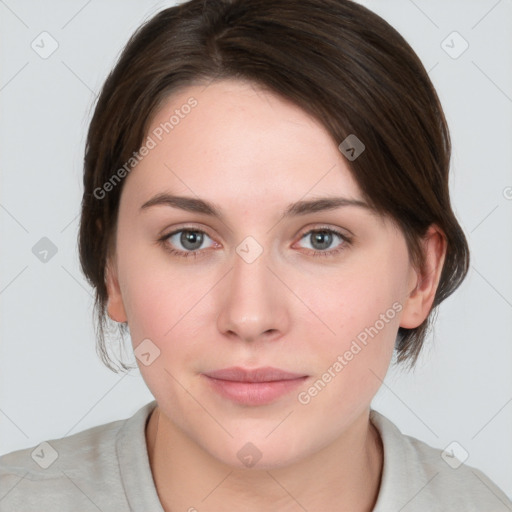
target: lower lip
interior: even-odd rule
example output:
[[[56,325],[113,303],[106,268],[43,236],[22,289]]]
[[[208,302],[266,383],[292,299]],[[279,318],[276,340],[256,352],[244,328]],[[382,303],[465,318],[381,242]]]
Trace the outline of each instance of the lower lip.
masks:
[[[222,396],[231,400],[239,404],[255,406],[268,404],[289,393],[295,389],[303,383],[307,377],[303,377],[295,379],[278,381],[249,383],[249,382],[230,381],[211,378],[203,374],[207,379],[210,385],[218,393]]]

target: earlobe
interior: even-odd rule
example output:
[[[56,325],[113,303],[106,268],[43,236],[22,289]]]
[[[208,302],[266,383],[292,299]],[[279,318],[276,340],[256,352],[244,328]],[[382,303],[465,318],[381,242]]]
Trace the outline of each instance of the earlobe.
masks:
[[[446,254],[447,245],[444,233],[436,226],[432,224],[429,228],[423,240],[423,248],[425,256],[425,265],[421,272],[413,270],[411,275],[412,289],[406,299],[400,323],[400,327],[411,329],[418,327],[428,316],[431,310],[439,283]]]
[[[115,265],[110,260],[106,266],[106,274],[105,278],[108,295],[107,312],[109,317],[113,320],[119,323],[127,322],[127,318],[123,302]]]

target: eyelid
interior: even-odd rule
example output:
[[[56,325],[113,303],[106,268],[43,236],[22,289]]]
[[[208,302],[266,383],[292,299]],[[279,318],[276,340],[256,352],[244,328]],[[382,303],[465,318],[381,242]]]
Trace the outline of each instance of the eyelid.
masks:
[[[197,225],[186,224],[180,225],[173,227],[170,231],[166,232],[168,228],[163,229],[160,236],[163,237],[168,237],[181,231],[193,231],[202,232],[206,234],[211,238],[215,238],[209,233],[209,228],[201,225]]]
[[[311,232],[324,231],[332,231],[338,234],[343,237],[350,238],[355,236],[351,231],[346,228],[342,228],[338,226],[334,226],[327,224],[319,224],[321,225],[316,224],[311,227],[304,228],[300,231],[301,237]],[[347,234],[344,233],[346,230]]]
[[[338,234],[343,238],[349,240],[356,237],[355,236],[352,231],[346,228],[336,227],[326,224],[315,225],[306,227],[300,230],[298,236],[300,241],[307,234],[313,231],[320,231],[324,230],[328,231],[332,231]],[[208,235],[213,240],[216,238],[209,232],[209,228],[202,226],[187,224],[179,225],[168,232],[165,232],[167,228],[163,230],[159,238],[167,238],[178,232],[187,230],[192,231],[202,232]],[[345,230],[348,234],[344,234]]]

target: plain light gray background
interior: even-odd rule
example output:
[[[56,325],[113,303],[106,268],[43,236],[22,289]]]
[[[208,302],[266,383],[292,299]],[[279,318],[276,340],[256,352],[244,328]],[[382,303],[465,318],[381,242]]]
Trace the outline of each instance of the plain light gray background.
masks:
[[[82,187],[81,168],[85,135],[95,97],[125,42],[142,21],[173,3],[147,0],[70,1],[0,0],[0,101],[1,179],[0,206],[1,242],[0,307],[2,313],[0,356],[0,454],[78,432],[90,427],[132,415],[143,404],[153,399],[137,370],[128,375],[117,375],[104,368],[96,355],[92,315],[93,294],[79,270],[76,242]],[[512,144],[512,2],[508,0],[377,0],[361,2],[388,20],[406,38],[420,56],[440,96],[450,125],[454,148],[450,183],[455,211],[467,235],[472,253],[471,271],[461,288],[440,307],[435,328],[414,371],[408,374],[392,367],[372,406],[393,420],[403,432],[443,449],[455,441],[469,453],[466,463],[480,468],[512,498]],[[44,264],[31,250],[45,236],[56,246],[57,253]],[[59,46],[50,56],[42,57],[31,45],[42,51],[50,51],[53,38]]]

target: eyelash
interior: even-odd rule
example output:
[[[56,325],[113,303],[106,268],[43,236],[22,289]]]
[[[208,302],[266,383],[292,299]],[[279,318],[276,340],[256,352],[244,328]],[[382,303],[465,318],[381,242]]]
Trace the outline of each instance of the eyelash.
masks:
[[[185,232],[201,233],[210,236],[205,231],[198,229],[184,227],[164,235],[157,240],[164,248],[169,253],[175,256],[187,258],[191,256],[195,258],[202,256],[203,251],[206,251],[206,249],[190,251],[182,251],[170,248],[167,242],[169,238],[178,233]],[[324,228],[320,227],[308,231],[302,234],[300,240],[311,234],[321,232],[332,233],[340,237],[344,242],[340,248],[326,251],[314,250],[308,250],[313,252],[312,256],[334,257],[340,253],[352,244],[352,239],[346,235],[332,228]]]

